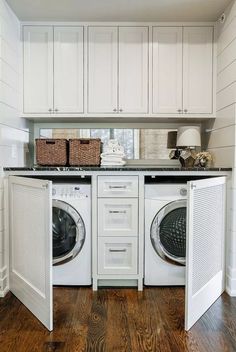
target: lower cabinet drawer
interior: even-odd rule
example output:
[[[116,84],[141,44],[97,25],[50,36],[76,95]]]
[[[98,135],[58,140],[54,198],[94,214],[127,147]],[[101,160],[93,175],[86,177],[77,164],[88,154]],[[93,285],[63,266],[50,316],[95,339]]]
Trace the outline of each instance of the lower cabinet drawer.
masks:
[[[98,240],[98,274],[137,274],[137,238],[116,238],[114,237],[110,238],[106,237],[104,238],[100,237]]]
[[[138,199],[132,198],[114,198],[116,199],[108,198],[99,198],[98,201],[98,236],[138,236]]]

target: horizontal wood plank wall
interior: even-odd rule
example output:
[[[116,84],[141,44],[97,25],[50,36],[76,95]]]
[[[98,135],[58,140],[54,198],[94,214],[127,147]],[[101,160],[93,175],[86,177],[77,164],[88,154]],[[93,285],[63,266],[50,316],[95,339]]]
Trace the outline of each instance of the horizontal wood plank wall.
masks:
[[[236,295],[236,222],[232,220],[236,218],[236,159],[235,155],[236,145],[235,137],[236,125],[236,1],[233,1],[225,11],[226,19],[224,23],[217,22],[217,91],[216,95],[217,113],[215,121],[206,123],[204,127],[212,129],[211,133],[205,133],[206,141],[209,150],[213,153],[216,166],[231,166],[233,169],[232,184],[229,193],[233,197],[228,205],[228,225],[227,266],[227,290],[229,294]]]
[[[21,166],[25,165],[25,157],[29,136],[26,124],[20,116],[22,95],[22,80],[21,67],[22,57],[20,41],[20,23],[14,14],[4,0],[0,0],[0,168],[7,166]],[[4,224],[3,179],[0,171],[0,297],[3,296],[7,289],[7,273],[6,246],[6,241],[4,240],[5,228]]]

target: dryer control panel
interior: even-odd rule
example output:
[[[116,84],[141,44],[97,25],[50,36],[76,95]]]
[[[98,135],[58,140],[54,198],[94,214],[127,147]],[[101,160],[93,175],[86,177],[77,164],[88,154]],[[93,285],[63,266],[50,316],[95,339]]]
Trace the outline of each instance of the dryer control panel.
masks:
[[[63,198],[74,198],[79,199],[88,198],[90,195],[90,187],[89,185],[65,184],[53,184],[52,193],[52,194],[54,198],[58,197]]]

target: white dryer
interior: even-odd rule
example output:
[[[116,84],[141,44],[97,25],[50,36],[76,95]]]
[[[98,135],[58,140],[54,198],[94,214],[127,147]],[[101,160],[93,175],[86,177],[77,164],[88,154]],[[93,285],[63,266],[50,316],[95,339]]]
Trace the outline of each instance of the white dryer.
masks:
[[[168,184],[151,183],[145,185],[145,267],[144,284],[161,286],[170,285],[185,285],[185,267],[186,245],[186,221],[187,199],[187,184],[178,183]]]
[[[79,183],[54,183],[53,186],[53,268],[53,285],[91,285],[92,281],[91,276],[91,185]]]

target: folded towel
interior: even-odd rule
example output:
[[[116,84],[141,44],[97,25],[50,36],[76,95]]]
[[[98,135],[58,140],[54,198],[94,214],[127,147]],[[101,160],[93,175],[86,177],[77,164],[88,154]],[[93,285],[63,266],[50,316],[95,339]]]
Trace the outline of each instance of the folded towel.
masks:
[[[121,158],[125,157],[125,154],[123,153],[105,153],[107,152],[101,154],[102,159],[103,158],[106,157],[110,158],[111,156],[111,158],[115,157],[119,157]]]
[[[114,163],[115,162],[121,162],[125,161],[121,158],[102,158],[101,161],[104,162]]]
[[[113,161],[114,162],[104,161],[102,159],[101,164],[103,166],[122,166],[126,164],[126,162],[124,161],[115,162]]]

